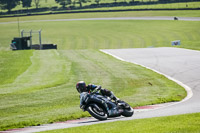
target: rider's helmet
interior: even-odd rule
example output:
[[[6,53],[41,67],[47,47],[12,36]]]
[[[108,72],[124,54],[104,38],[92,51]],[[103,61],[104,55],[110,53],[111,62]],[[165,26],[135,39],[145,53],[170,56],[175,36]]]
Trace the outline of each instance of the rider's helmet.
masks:
[[[87,91],[86,84],[84,81],[80,81],[76,84],[76,88],[79,93],[86,92]]]

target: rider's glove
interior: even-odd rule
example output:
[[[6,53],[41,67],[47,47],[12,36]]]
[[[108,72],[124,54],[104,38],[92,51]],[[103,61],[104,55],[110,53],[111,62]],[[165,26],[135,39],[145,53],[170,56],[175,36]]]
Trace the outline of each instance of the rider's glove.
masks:
[[[85,106],[84,105],[80,105],[80,108],[83,109],[84,109]]]

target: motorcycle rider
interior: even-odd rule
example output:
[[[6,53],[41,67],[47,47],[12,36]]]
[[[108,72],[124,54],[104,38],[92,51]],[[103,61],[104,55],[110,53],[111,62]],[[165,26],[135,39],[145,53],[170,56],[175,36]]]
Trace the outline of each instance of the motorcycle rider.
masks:
[[[103,96],[107,96],[109,97],[116,102],[119,102],[120,101],[119,98],[116,97],[113,93],[113,92],[106,89],[102,89],[101,86],[93,85],[95,84],[91,84],[85,85],[87,84],[83,81],[79,81],[76,85],[76,88],[79,93],[85,92],[92,93],[97,93]],[[115,104],[110,102],[109,104],[111,107],[111,109],[107,109],[109,116],[114,116],[120,114],[120,111],[117,109]]]

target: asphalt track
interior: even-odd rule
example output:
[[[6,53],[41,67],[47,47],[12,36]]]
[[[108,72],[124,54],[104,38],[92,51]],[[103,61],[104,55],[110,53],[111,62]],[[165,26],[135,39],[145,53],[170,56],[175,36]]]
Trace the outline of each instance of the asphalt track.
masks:
[[[188,97],[181,102],[167,107],[165,108],[155,110],[144,113],[143,112],[141,117],[147,118],[150,117],[155,117],[173,115],[181,114],[190,113],[200,112],[200,56],[200,51],[191,50],[179,48],[167,47],[164,47],[160,48],[149,48],[127,49],[122,49],[106,50],[102,50],[105,52],[119,59],[129,62],[141,65],[148,68],[167,76],[169,78],[173,80],[183,86],[188,90]]]
[[[174,17],[162,16],[157,16],[153,17],[119,17],[103,18],[88,18],[72,19],[57,19],[41,20],[36,20],[24,21],[20,21],[20,23],[25,23],[40,22],[49,22],[64,21],[84,21],[99,20],[174,20]],[[178,17],[178,20],[185,21],[200,21],[200,17]],[[0,22],[0,24],[15,24],[19,22],[17,21],[13,21],[9,22]]]
[[[89,125],[110,122],[127,120],[147,118],[176,115],[181,114],[193,113],[200,112],[200,99],[199,94],[200,96],[200,51],[191,50],[179,48],[165,47],[160,48],[148,48],[126,49],[114,49],[100,50],[103,52],[113,56],[118,59],[140,65],[164,75],[168,78],[176,82],[181,85],[186,89],[188,93],[187,97],[180,102],[176,102],[157,105],[148,106],[140,107],[139,109],[135,109],[135,114],[131,117],[125,118],[127,117],[121,117],[109,119],[105,121],[99,121],[93,118],[85,118],[77,120],[73,120],[69,121],[56,123],[52,124],[48,124],[40,126],[29,127],[20,129],[16,129],[4,132],[10,132],[14,133],[18,132],[23,133],[30,133],[44,131],[48,130],[68,128]]]

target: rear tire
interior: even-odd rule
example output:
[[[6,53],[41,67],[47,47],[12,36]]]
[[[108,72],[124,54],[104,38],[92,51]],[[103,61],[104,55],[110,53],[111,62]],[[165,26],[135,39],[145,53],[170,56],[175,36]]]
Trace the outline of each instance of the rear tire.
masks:
[[[105,110],[97,105],[101,110],[100,111],[94,106],[93,105],[89,105],[87,109],[87,110],[90,114],[92,116],[99,120],[107,120],[108,116]]]

